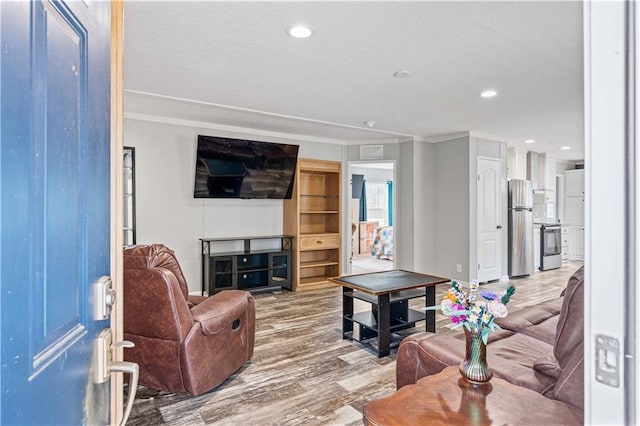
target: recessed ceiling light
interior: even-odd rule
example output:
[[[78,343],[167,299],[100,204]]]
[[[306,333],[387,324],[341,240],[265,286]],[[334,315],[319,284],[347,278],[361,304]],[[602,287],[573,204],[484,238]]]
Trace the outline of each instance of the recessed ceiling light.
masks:
[[[535,140],[531,139],[527,140],[525,140],[524,143],[527,144],[531,144],[535,143]]]
[[[572,148],[569,146],[563,146],[559,149],[564,150],[569,150]]]
[[[410,72],[406,70],[401,70],[394,73],[393,76],[397,78],[405,78],[409,76],[410,74]]]
[[[495,90],[491,89],[487,89],[481,93],[481,97],[485,98],[489,98],[493,97],[497,95],[497,93]]]
[[[313,28],[307,25],[300,24],[291,27],[287,30],[287,34],[292,37],[297,38],[307,38],[311,36],[314,32]]]

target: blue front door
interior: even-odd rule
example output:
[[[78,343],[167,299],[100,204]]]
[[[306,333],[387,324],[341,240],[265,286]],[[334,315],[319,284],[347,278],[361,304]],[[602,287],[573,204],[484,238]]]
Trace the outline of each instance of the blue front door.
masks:
[[[109,207],[110,161],[110,3],[105,1],[71,1],[67,3],[52,1],[0,2],[1,79],[0,144],[0,339],[1,343],[0,424],[106,424],[109,420],[109,383],[96,384],[91,373],[94,339],[99,331],[110,326],[107,320],[98,320],[94,313],[92,284],[100,277],[109,274],[110,258]]]

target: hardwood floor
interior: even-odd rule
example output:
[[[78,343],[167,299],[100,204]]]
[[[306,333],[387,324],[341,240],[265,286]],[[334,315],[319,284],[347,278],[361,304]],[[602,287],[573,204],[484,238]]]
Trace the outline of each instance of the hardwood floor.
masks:
[[[367,254],[361,254],[357,255],[354,255],[352,259],[352,274],[359,274],[373,272],[390,270],[393,269],[394,262],[392,260],[382,259],[378,259],[374,256]]]
[[[256,295],[256,335],[255,352],[251,361],[218,388],[198,397],[170,394],[140,387],[128,425],[362,425],[362,408],[370,401],[395,392],[395,352],[381,359],[357,343],[341,339],[341,288],[337,288],[297,293],[283,292]],[[508,307],[512,312],[523,307],[556,297],[560,294],[571,274],[580,266],[580,262],[565,262],[560,269],[536,273],[529,277],[510,281],[517,287]],[[444,316],[437,313],[437,333],[458,333]],[[502,291],[508,283],[497,283],[482,284],[483,288]],[[437,288],[437,302],[450,286],[444,283]],[[419,322],[418,329],[406,330],[410,333],[424,330],[424,322]],[[412,302],[416,308],[422,307],[417,300]],[[360,309],[368,308],[363,304]]]

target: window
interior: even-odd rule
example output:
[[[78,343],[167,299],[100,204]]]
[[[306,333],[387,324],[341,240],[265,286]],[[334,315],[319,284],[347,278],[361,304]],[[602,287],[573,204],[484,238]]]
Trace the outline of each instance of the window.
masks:
[[[367,218],[368,221],[377,221],[380,226],[388,226],[388,207],[389,203],[388,196],[388,185],[385,183],[366,183]]]

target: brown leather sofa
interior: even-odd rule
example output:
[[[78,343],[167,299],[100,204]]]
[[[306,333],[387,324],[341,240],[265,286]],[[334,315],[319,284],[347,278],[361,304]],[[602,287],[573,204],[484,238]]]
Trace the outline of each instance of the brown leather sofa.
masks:
[[[498,323],[504,329],[490,334],[487,347],[487,358],[494,375],[516,385],[530,389],[567,404],[578,420],[582,422],[584,409],[583,388],[584,379],[583,340],[584,328],[583,323],[584,301],[583,290],[584,274],[582,266],[572,275],[561,297],[515,312]],[[438,373],[448,366],[457,366],[464,359],[465,347],[463,332],[455,336],[423,332],[405,338],[398,348],[396,364],[397,389],[415,383],[422,377]]]
[[[188,296],[188,287],[173,251],[160,244],[134,246],[124,249],[124,339],[134,343],[135,347],[125,350],[125,360],[138,363],[140,367],[139,384],[155,389],[178,393],[198,395],[216,387],[244,365],[253,355],[255,335],[255,310],[254,299],[249,292],[234,290],[225,290],[210,297]]]

